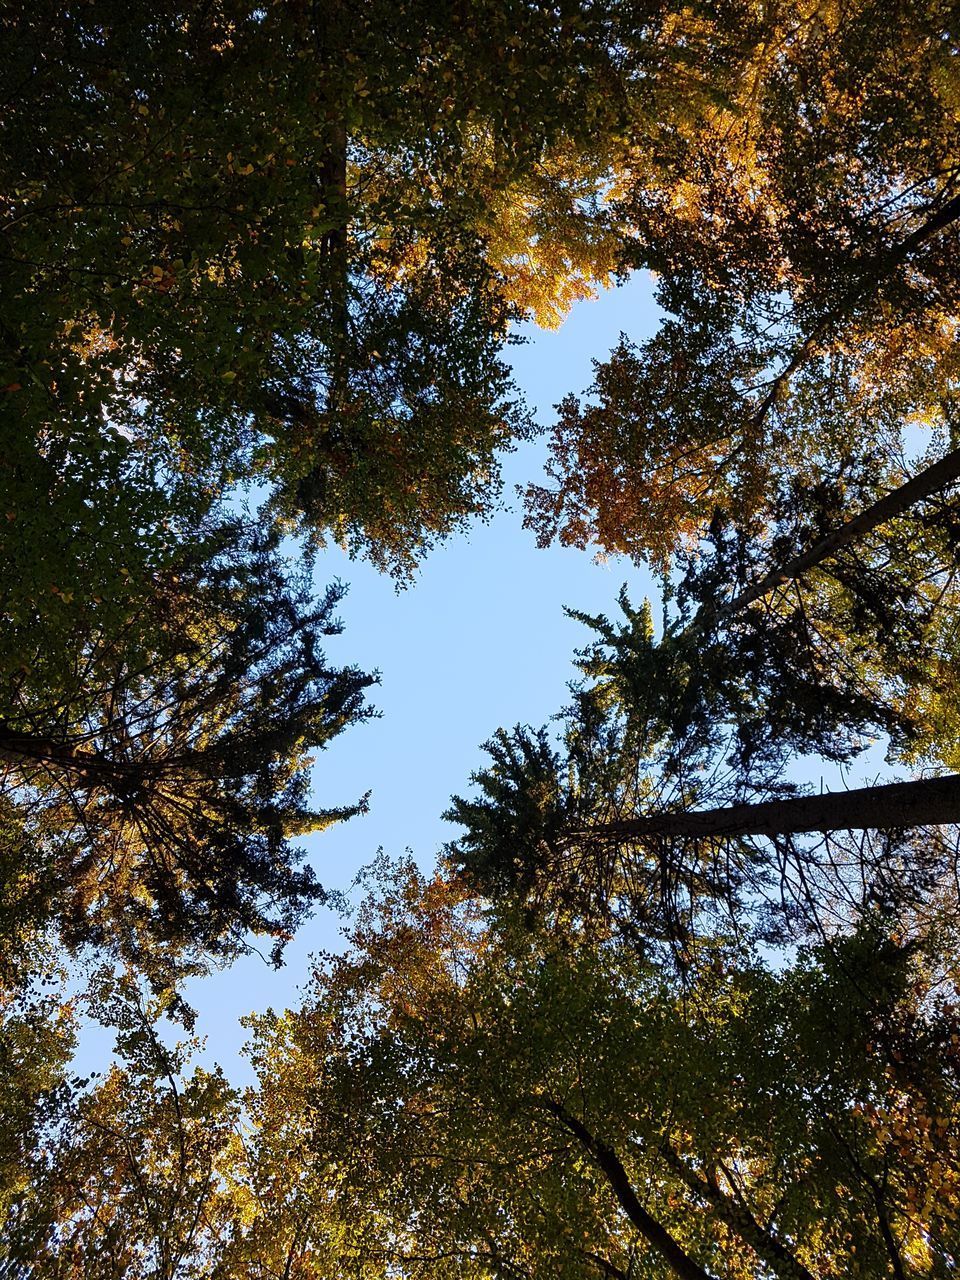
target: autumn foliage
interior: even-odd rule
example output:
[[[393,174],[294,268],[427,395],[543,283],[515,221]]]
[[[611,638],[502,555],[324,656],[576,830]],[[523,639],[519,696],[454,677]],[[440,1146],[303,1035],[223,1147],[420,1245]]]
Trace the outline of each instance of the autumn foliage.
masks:
[[[960,22],[949,0],[722,0],[706,6],[626,0],[374,0],[368,4],[39,2],[0,9],[0,847],[0,1276],[5,1280],[815,1280],[948,1280],[960,1260],[960,644],[959,640]],[[539,541],[648,563],[660,580],[662,611],[622,593],[611,615],[569,612],[588,629],[564,709],[545,727],[501,728],[446,816],[457,828],[431,872],[380,854],[347,891],[318,883],[300,839],[364,811],[364,793],[320,806],[311,795],[322,750],[369,717],[372,676],[323,656],[344,588],[314,584],[331,540],[410,587],[429,548],[497,508],[503,454],[545,434],[545,473],[523,485],[526,529]],[[556,418],[536,423],[511,379],[507,350],[520,322],[547,328],[633,272],[652,273],[660,312],[654,332],[623,334],[583,391],[556,380]],[[234,1085],[188,1032],[210,971],[263,951],[274,964],[319,902],[345,913],[342,949],[316,957],[291,1008],[250,1014],[247,1083]],[[849,770],[879,741],[896,775],[838,789],[810,786],[825,764]],[[94,1024],[116,1036],[105,1069],[81,1078],[70,1062]]]

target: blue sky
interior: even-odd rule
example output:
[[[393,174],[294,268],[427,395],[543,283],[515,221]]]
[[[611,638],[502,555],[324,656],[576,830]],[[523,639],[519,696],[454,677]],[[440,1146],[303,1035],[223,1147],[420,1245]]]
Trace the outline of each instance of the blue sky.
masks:
[[[344,890],[381,847],[394,857],[409,849],[425,868],[456,831],[439,819],[453,793],[466,789],[471,771],[483,762],[480,746],[500,726],[544,723],[564,705],[573,652],[585,639],[584,628],[563,615],[564,604],[593,612],[611,612],[620,586],[627,582],[635,599],[656,595],[650,575],[619,559],[597,565],[590,554],[562,548],[536,549],[532,534],[524,530],[514,485],[537,478],[546,452],[543,442],[526,445],[505,460],[504,509],[431,553],[413,586],[398,594],[391,580],[333,548],[318,558],[317,586],[336,578],[350,585],[340,612],[345,632],[327,643],[330,660],[381,671],[382,684],[370,694],[382,717],[341,734],[318,759],[314,774],[318,804],[344,804],[371,790],[369,813],[306,841],[312,863],[326,888]],[[558,331],[526,330],[526,343],[509,349],[517,383],[542,425],[553,421],[553,405],[569,392],[582,392],[592,379],[591,359],[605,357],[623,331],[637,339],[654,331],[658,320],[648,277],[636,277],[626,285],[578,305]],[[251,1010],[294,1005],[312,952],[339,947],[340,920],[331,910],[320,910],[287,949],[285,967],[275,971],[254,955],[192,986],[187,996],[199,1012],[197,1032],[207,1037],[206,1060],[221,1062],[232,1079],[248,1075],[237,1055],[247,1036],[238,1019]],[[96,1035],[85,1043],[85,1064],[95,1055]]]

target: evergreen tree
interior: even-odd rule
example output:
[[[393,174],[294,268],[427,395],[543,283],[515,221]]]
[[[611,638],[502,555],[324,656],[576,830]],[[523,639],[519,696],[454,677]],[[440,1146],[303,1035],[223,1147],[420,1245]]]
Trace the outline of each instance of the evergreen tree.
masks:
[[[747,608],[740,630],[709,632],[720,608],[704,607],[690,624],[669,622],[660,640],[655,639],[650,607],[635,609],[622,594],[623,622],[574,614],[594,628],[597,639],[577,656],[584,678],[574,685],[560,735],[519,727],[498,733],[486,746],[490,763],[473,775],[474,793],[454,799],[446,817],[465,828],[447,852],[478,891],[496,900],[518,894],[532,903],[609,919],[647,946],[668,940],[683,964],[690,937],[726,918],[733,928],[764,915],[771,939],[790,934],[795,909],[816,920],[836,885],[824,890],[839,838],[849,846],[844,857],[870,879],[873,840],[857,848],[846,832],[885,833],[903,848],[903,832],[960,822],[960,784],[954,775],[806,796],[790,773],[796,758],[811,754],[847,763],[862,751],[865,733],[909,730],[874,672],[858,686],[845,669],[819,676],[823,655],[797,625],[801,610],[780,619]],[[909,896],[927,873],[922,852],[917,862],[910,856],[884,892]],[[953,863],[949,840],[927,832],[918,845],[938,848],[941,877]],[[929,688],[932,667],[921,667],[917,680],[903,682],[919,702]]]
[[[5,784],[6,846],[12,852],[7,869],[21,897],[35,881],[69,946],[102,945],[158,976],[210,954],[231,955],[244,950],[246,931],[269,932],[278,940],[276,951],[321,890],[309,869],[296,869],[301,856],[291,839],[357,812],[358,805],[318,811],[309,802],[311,752],[368,714],[361,697],[372,679],[353,668],[330,668],[319,649],[320,638],[339,631],[333,612],[343,593],[337,586],[313,602],[303,575],[290,575],[273,537],[237,522],[210,530],[202,556],[183,559],[176,571],[157,578],[150,601],[115,632],[91,631],[78,646],[75,669],[58,686],[22,677],[14,704],[0,726],[0,756]]]

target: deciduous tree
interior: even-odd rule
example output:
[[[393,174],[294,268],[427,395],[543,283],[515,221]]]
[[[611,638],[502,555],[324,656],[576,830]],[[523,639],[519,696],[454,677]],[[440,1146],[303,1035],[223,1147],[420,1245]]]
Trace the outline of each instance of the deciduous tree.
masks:
[[[772,518],[784,474],[810,486],[835,477],[844,459],[898,458],[903,434],[918,424],[952,439],[956,414],[957,225],[955,14],[944,4],[878,6],[868,1],[835,9],[722,11],[698,23],[693,47],[705,68],[727,22],[741,22],[746,47],[739,80],[701,110],[688,111],[671,129],[634,130],[635,150],[619,185],[621,218],[634,229],[628,261],[659,274],[658,297],[668,315],[654,338],[638,345],[625,339],[597,370],[589,401],[564,400],[554,433],[549,485],[529,489],[529,520],[540,536],[644,558],[663,568],[705,532],[718,508],[756,533]]]

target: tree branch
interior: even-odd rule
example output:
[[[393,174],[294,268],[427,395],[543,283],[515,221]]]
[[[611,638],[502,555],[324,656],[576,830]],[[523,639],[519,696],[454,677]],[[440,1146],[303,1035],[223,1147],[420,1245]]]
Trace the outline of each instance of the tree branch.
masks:
[[[713,1276],[692,1259],[668,1230],[647,1211],[639,1200],[625,1168],[614,1150],[593,1134],[580,1120],[565,1109],[562,1104],[539,1094],[536,1103],[557,1118],[591,1156],[606,1178],[619,1203],[631,1222],[667,1263],[679,1280],[716,1280]]]

